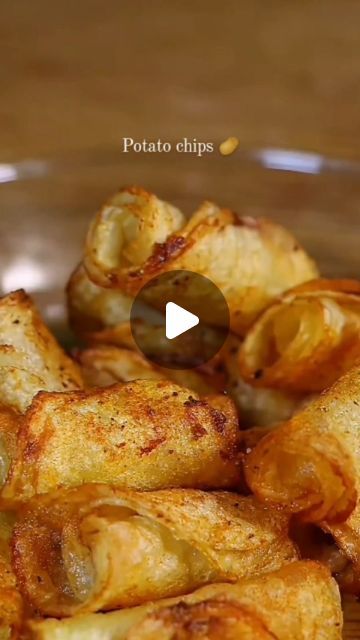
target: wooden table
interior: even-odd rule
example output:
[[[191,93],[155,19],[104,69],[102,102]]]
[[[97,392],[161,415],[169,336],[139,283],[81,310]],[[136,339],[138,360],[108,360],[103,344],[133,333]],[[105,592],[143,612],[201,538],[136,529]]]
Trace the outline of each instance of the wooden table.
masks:
[[[1,7],[0,37],[1,68],[0,134],[1,148],[0,162],[83,149],[99,149],[116,146],[123,137],[176,140],[183,136],[217,142],[230,135],[237,135],[243,147],[272,146],[312,150],[333,155],[360,159],[359,135],[360,131],[360,3],[356,0],[302,0],[296,3],[285,0],[171,1],[78,0],[74,2],[57,3],[46,0],[12,0]],[[360,619],[360,608],[352,605],[348,610],[348,639],[360,638],[360,628],[353,622]]]
[[[360,3],[356,0],[302,0],[296,3],[285,0],[229,0],[221,3],[216,0],[181,1],[145,0],[78,0],[74,2],[55,3],[48,0],[12,0],[1,7],[0,37],[1,67],[0,138],[2,159],[10,159],[69,149],[115,145],[122,136],[175,138],[183,136],[220,140],[228,135],[238,135],[243,146],[273,145],[315,150],[337,155],[360,156],[360,46],[359,41]]]

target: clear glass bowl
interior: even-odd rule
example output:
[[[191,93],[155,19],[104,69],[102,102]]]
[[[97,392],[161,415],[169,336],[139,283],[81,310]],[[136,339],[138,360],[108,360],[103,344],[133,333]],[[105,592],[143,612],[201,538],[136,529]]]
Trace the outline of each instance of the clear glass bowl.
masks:
[[[290,229],[317,260],[324,276],[359,277],[360,183],[360,165],[342,160],[325,158],[315,154],[277,149],[241,150],[228,158],[216,153],[199,158],[188,154],[123,154],[117,148],[77,153],[55,159],[22,161],[16,164],[0,164],[0,290],[4,292],[23,287],[34,296],[48,322],[57,330],[64,326],[65,317],[63,291],[69,275],[79,260],[86,231],[89,221],[104,200],[121,186],[132,184],[143,186],[172,202],[190,214],[202,200],[209,199],[246,215],[265,216],[281,222]]]

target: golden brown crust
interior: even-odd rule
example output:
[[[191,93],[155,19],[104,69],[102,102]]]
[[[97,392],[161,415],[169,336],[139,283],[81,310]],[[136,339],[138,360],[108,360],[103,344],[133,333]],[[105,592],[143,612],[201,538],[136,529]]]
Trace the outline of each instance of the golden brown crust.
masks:
[[[242,450],[248,455],[266,435],[273,432],[279,425],[273,425],[265,427],[254,427],[244,430],[241,435],[242,445]]]
[[[86,338],[87,336],[100,331],[104,328],[110,328],[129,321],[132,302],[133,298],[113,289],[106,289],[93,283],[88,276],[82,264],[80,264],[71,275],[66,289],[68,316],[71,327],[77,334]]]
[[[120,381],[125,382],[140,379],[169,380],[193,390],[200,395],[214,393],[217,389],[209,383],[205,375],[193,370],[184,370],[168,369],[153,365],[139,352],[128,349],[122,349],[115,346],[99,344],[77,352],[76,358],[80,366],[85,383],[91,387],[99,387],[108,386]]]
[[[322,391],[333,383],[360,359],[360,282],[355,280],[332,280],[318,279],[301,285],[283,295],[281,299],[265,310],[247,334],[239,352],[239,367],[241,375],[255,386],[268,387],[295,392],[309,393]]]
[[[293,512],[300,512],[307,520],[317,522],[338,523],[346,520],[355,507],[360,487],[359,423],[360,419],[360,366],[355,366],[329,389],[312,402],[302,411],[268,435],[264,437],[245,461],[246,478],[254,493],[262,500]]]
[[[222,209],[206,201],[185,225],[181,212],[173,214],[170,205],[161,201],[152,194],[124,188],[99,213],[90,228],[87,239],[84,265],[91,280],[99,286],[119,290],[133,297],[151,278],[172,270],[187,270],[207,276],[220,288],[229,306],[232,331],[243,334],[261,310],[278,295],[290,287],[317,276],[316,266],[285,228],[264,219],[255,219],[239,216],[229,210]],[[191,298],[195,309],[199,293],[190,288],[185,294],[187,299]],[[216,311],[214,307],[213,312],[213,323],[217,324]],[[126,237],[127,224],[131,227],[130,237]],[[154,219],[161,229],[155,233]],[[161,291],[165,298],[170,291]],[[160,300],[150,300],[157,305]],[[139,251],[141,240],[143,251]]]
[[[11,462],[15,457],[17,445],[17,438],[20,427],[21,415],[9,407],[0,405],[0,487],[4,484],[8,473]]]
[[[268,427],[289,419],[295,412],[304,400],[303,394],[291,392],[284,390],[272,389],[255,387],[244,380],[241,374],[239,366],[239,351],[241,347],[241,341],[235,336],[230,334],[223,347],[214,360],[214,367],[220,366],[224,373],[224,385],[233,399],[240,413],[242,426],[251,427]]]
[[[338,580],[342,591],[352,593],[358,595],[360,594],[360,506],[358,501],[354,510],[346,521],[342,523],[322,523],[321,525],[324,531],[332,535],[334,542],[334,546],[337,551],[337,556],[341,558],[343,562],[339,570],[335,572],[335,576]]]
[[[17,455],[12,465],[8,480],[3,491],[3,497],[12,501],[23,500],[37,493],[43,493],[61,486],[74,486],[87,482],[103,482],[116,484],[122,488],[153,489],[168,487],[221,488],[237,487],[240,475],[238,450],[240,437],[236,412],[230,399],[224,399],[221,413],[213,404],[211,399],[200,400],[195,393],[167,381],[140,380],[95,390],[64,393],[40,393],[34,400],[21,425]]]
[[[44,615],[67,616],[75,613],[133,606],[149,601],[189,592],[203,584],[222,581],[233,582],[245,576],[253,576],[274,570],[298,558],[296,547],[288,538],[288,517],[265,509],[252,498],[224,492],[207,493],[203,491],[174,489],[155,492],[126,492],[104,485],[91,484],[77,489],[63,490],[33,499],[19,514],[13,540],[15,569],[20,586],[34,608]]]
[[[213,359],[197,368],[190,370],[169,369],[151,365],[140,352],[132,336],[129,323],[124,323],[114,327],[83,335],[91,345],[87,350],[77,352],[76,357],[82,367],[84,380],[91,386],[104,386],[118,380],[128,380],[138,378],[168,379],[192,389],[201,395],[217,392],[227,392],[234,401],[238,409],[242,426],[268,426],[288,419],[303,402],[303,395],[271,389],[256,388],[244,381],[240,376],[237,356],[240,340],[231,333],[223,347]],[[154,340],[160,350],[163,341],[169,343],[164,337],[163,327],[144,327],[142,335],[142,344],[150,344]],[[191,335],[184,333],[181,354],[188,354],[189,359],[197,353],[198,345],[194,343]],[[168,353],[168,343],[164,347]]]
[[[32,399],[40,390],[61,391],[82,388],[82,381],[78,366],[67,356],[43,322],[37,310],[29,296],[23,291],[17,291],[0,299],[0,402],[23,413],[30,404]]]
[[[189,605],[182,603],[160,610],[148,615],[142,622],[129,632],[126,640],[177,640],[202,640],[205,636],[207,640],[239,640],[274,640],[274,635],[267,630],[262,622],[236,602],[209,599],[205,602]]]
[[[126,382],[138,379],[143,379],[164,380],[168,377],[150,363],[140,352],[123,349],[110,345],[103,345],[99,344],[77,352],[76,359],[80,366],[85,383],[90,387],[103,387],[108,386],[117,382]]]
[[[202,638],[236,640],[240,638],[246,640],[342,640],[342,615],[338,587],[326,568],[315,562],[294,562],[273,573],[232,584],[217,584],[204,587],[188,595],[147,605],[130,610],[125,610],[104,615],[98,614],[79,616],[63,621],[50,620],[30,623],[30,640],[69,640],[75,637],[79,640],[87,640],[90,627],[94,640],[100,640],[105,637],[109,640],[195,640]]]

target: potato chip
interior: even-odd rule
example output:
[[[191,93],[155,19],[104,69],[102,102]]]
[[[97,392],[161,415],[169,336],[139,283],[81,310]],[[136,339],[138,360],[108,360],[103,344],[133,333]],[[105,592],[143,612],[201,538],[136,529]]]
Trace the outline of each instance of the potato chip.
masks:
[[[92,484],[69,490],[61,490],[32,500],[19,514],[13,540],[16,574],[25,595],[35,609],[45,615],[66,616],[81,612],[106,610],[137,605],[145,602],[187,593],[201,585],[221,581],[233,582],[244,576],[253,576],[274,570],[298,558],[297,549],[288,536],[288,517],[265,509],[251,497],[242,497],[232,493],[176,489],[153,492],[126,492],[103,485]]]
[[[338,589],[326,568],[316,562],[293,562],[273,573],[241,581],[236,584],[216,584],[204,587],[188,595],[111,613],[82,615],[63,620],[35,620],[29,624],[30,640],[88,640],[90,629],[92,640],[168,640],[172,638],[179,640],[217,640],[221,637],[225,640],[303,640],[341,640],[343,620]]]

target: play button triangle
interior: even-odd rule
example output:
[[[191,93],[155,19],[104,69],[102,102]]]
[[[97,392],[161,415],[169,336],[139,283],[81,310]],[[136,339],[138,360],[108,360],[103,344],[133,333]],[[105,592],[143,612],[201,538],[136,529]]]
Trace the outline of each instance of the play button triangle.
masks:
[[[213,359],[222,347],[227,337],[229,329],[229,310],[223,293],[210,279],[195,272],[177,269],[158,274],[146,282],[136,295],[132,304],[130,318],[131,332],[137,347],[148,361],[163,368],[183,370],[196,368]]]
[[[199,324],[199,317],[173,302],[168,302],[166,305],[166,338],[170,340],[175,338]]]

